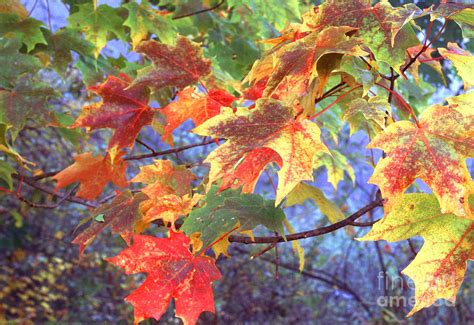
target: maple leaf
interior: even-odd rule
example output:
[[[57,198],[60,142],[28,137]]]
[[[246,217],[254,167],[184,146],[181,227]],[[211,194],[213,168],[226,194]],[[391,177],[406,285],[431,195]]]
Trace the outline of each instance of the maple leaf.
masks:
[[[19,40],[25,44],[28,52],[34,49],[37,44],[47,44],[47,43],[40,28],[43,24],[42,22],[37,20],[33,18],[22,18],[15,13],[0,13],[0,35],[7,38],[15,38]]]
[[[105,157],[99,156],[95,157],[90,153],[84,153],[79,155],[74,158],[75,162],[51,178],[57,181],[56,190],[78,181],[81,182],[77,196],[85,199],[92,200],[99,196],[108,182],[111,182],[120,187],[124,187],[128,184],[125,173],[128,164],[120,158],[124,153],[122,152],[117,155],[112,163],[109,153]]]
[[[363,96],[366,96],[374,85],[378,77],[377,69],[372,69],[368,70],[367,65],[364,61],[359,58],[350,56],[346,56],[342,58],[340,67],[339,67],[338,71],[342,72],[342,79],[348,83],[352,87],[356,86],[356,82],[349,82],[348,78],[343,74],[345,73],[352,77],[359,84],[363,84]],[[372,61],[371,64],[375,64]]]
[[[455,43],[448,42],[448,49],[440,48],[438,50],[441,55],[446,58],[450,60],[454,65],[458,73],[464,81],[464,89],[466,90],[473,86],[474,86],[474,61],[473,57],[469,52],[462,49]]]
[[[422,17],[427,14],[413,4],[408,4],[402,7],[393,8],[388,1],[378,2],[375,6],[371,6],[371,2],[364,0],[340,0],[334,1],[327,1],[306,14],[304,18],[304,24],[309,31],[318,31],[329,26],[348,26],[357,28],[356,36],[362,40],[364,44],[373,52],[377,60],[386,62],[398,72],[405,59],[406,49],[418,45],[419,41],[409,22],[416,18]]]
[[[415,282],[416,304],[407,316],[410,316],[421,309],[430,306],[438,299],[444,298],[454,302],[458,290],[462,283],[467,266],[467,260],[474,260],[474,221],[460,218],[455,215],[442,213],[435,195],[417,193],[403,195],[393,206],[392,211],[381,220],[375,224],[370,232],[359,240],[386,240],[390,242],[403,240],[418,236],[424,237],[424,245],[409,266],[402,271]]]
[[[50,99],[58,96],[57,90],[44,83],[38,82],[30,78],[24,77],[17,81],[14,88],[10,90],[0,90],[0,123],[13,127],[14,132],[16,133],[23,129],[27,121],[31,121],[38,126],[43,126],[51,120],[49,102]]]
[[[385,126],[385,120],[389,118],[390,106],[386,99],[375,95],[368,100],[361,98],[356,99],[351,102],[346,110],[345,109],[341,117],[348,122],[351,134],[355,133],[356,131],[363,130],[367,132],[369,136],[373,136],[380,132]]]
[[[168,86],[173,86],[181,88],[194,84],[202,77],[206,75],[210,72],[210,61],[202,58],[202,50],[196,43],[192,42],[185,37],[179,36],[175,46],[170,46],[157,42],[153,40],[141,42],[139,46],[137,46],[136,51],[144,54],[148,59],[152,61],[152,65],[143,69],[139,70],[137,78],[133,81],[132,86],[139,84],[143,84],[158,89]]]
[[[474,5],[472,4],[454,2],[443,0],[435,9],[431,9],[430,13],[433,20],[437,18],[444,18],[455,21],[461,29],[464,38],[474,38]]]
[[[263,93],[268,82],[269,77],[268,75],[260,79],[251,86],[245,89],[243,93],[243,97],[248,100],[255,101],[260,98],[262,97]]]
[[[45,52],[51,56],[53,60],[53,68],[61,73],[65,73],[69,63],[73,61],[71,50],[83,56],[91,56],[95,48],[93,44],[82,38],[82,34],[74,30],[66,29],[62,29],[53,34],[48,30],[44,31],[47,42],[47,46]]]
[[[168,160],[155,160],[152,165],[140,166],[140,173],[131,180],[131,182],[140,182],[148,184],[142,190],[148,197],[153,199],[158,197],[162,197],[171,194],[182,196],[189,194],[191,194],[191,182],[197,177],[183,165],[173,166],[172,162]]]
[[[306,184],[302,182],[295,187],[288,195],[285,204],[286,207],[297,205],[302,205],[307,200],[311,199],[314,203],[320,210],[322,214],[326,216],[331,223],[335,223],[344,219],[345,217],[342,211],[333,203],[327,199],[323,192],[319,189],[313,186]]]
[[[123,7],[128,10],[128,16],[124,24],[124,25],[129,27],[131,32],[130,35],[133,48],[137,47],[141,41],[147,38],[149,34],[154,34],[158,36],[163,43],[170,44],[174,42],[177,33],[171,23],[171,18],[167,17],[168,13],[153,9],[148,1],[145,0],[140,3],[132,2],[124,4]]]
[[[0,70],[0,87],[10,88],[15,78],[20,75],[27,73],[33,73],[40,69],[42,65],[39,59],[35,57],[18,52],[21,47],[21,42],[15,38],[10,40],[4,39],[0,39],[0,66],[3,66]]]
[[[96,237],[96,236],[106,228],[110,226],[113,233],[119,233],[124,240],[130,245],[130,241],[134,233],[138,221],[142,220],[143,216],[139,207],[142,202],[148,198],[145,195],[141,193],[136,194],[135,196],[128,190],[118,195],[109,203],[103,205],[93,211],[88,219],[81,221],[81,224],[91,219],[91,224],[84,230],[75,237],[72,243],[80,245],[80,251],[81,255],[84,250]],[[98,216],[103,216],[99,219],[98,221]]]
[[[100,128],[109,128],[116,129],[109,143],[109,148],[115,148],[119,149],[127,147],[132,147],[135,139],[143,126],[151,124],[155,112],[148,106],[149,92],[147,88],[143,85],[139,85],[134,87],[130,87],[131,79],[122,73],[117,77],[113,76],[109,76],[105,82],[97,86],[87,88],[102,97],[102,101],[84,107],[82,113],[71,127],[86,127],[91,131]]]
[[[256,102],[255,108],[251,110],[247,108],[238,108],[236,114],[230,109],[224,108],[222,113],[208,120],[193,130],[194,133],[205,136],[227,139],[228,141],[209,154],[205,161],[211,164],[209,179],[210,184],[221,178],[236,167],[252,150],[267,148],[273,150],[280,156],[282,168],[278,172],[279,181],[276,199],[277,206],[295,185],[304,180],[313,180],[312,163],[314,155],[318,152],[327,150],[326,146],[321,142],[319,129],[316,124],[308,120],[299,120],[294,117],[293,109],[280,101],[272,99],[261,99]]]
[[[206,256],[193,256],[189,250],[190,240],[183,234],[170,231],[170,238],[157,238],[149,236],[139,235],[134,235],[132,246],[125,249],[116,256],[106,261],[124,269],[126,274],[147,273],[147,278],[140,287],[124,299],[134,306],[134,319],[135,325],[145,319],[153,317],[158,320],[166,310],[171,299],[174,298],[176,309],[176,316],[182,319],[185,324],[195,324],[200,314],[205,311],[215,312],[214,301],[212,291],[212,282],[220,279],[221,275],[215,264],[214,260]]]
[[[436,71],[443,81],[444,85],[446,82],[441,63],[437,60],[433,60],[433,54],[438,49],[430,48],[423,50],[422,44],[418,46],[412,47],[406,50],[409,56],[407,59],[407,63],[411,61],[417,55],[417,59],[412,63],[408,69],[413,76],[418,85],[420,81],[419,78],[419,67],[422,63],[427,65],[435,71]],[[418,54],[422,51],[421,56]]]
[[[459,111],[457,105],[442,106],[434,105],[423,112],[420,118],[419,127],[408,121],[400,121],[390,125],[382,132],[378,134],[368,146],[368,148],[379,148],[385,151],[388,156],[379,161],[369,182],[378,185],[382,192],[383,197],[387,199],[386,210],[390,212],[392,203],[414,182],[415,178],[419,178],[425,182],[439,199],[441,207],[443,213],[453,213],[460,216],[467,216],[463,204],[472,189],[472,181],[466,166],[465,158],[474,155],[474,141],[472,136],[473,122],[472,104],[469,108],[471,115]]]
[[[281,98],[289,94],[301,95],[305,93],[312,80],[318,77],[318,90],[317,94],[321,94],[323,88],[327,82],[330,74],[334,69],[338,67],[343,54],[362,56],[368,54],[359,47],[360,42],[356,39],[346,35],[355,30],[350,27],[330,27],[318,33],[313,33],[294,42],[282,46],[273,53],[260,62],[263,67],[256,65],[252,68],[249,80],[257,82],[269,75],[269,74],[255,71],[263,68],[263,72],[271,69],[272,72],[263,93],[263,97],[270,97],[274,96]]]
[[[353,169],[347,158],[340,152],[336,150],[331,150],[330,154],[326,152],[320,152],[315,155],[313,163],[313,168],[316,170],[323,167],[327,170],[327,174],[328,182],[331,183],[336,190],[340,181],[344,180],[344,173],[346,172],[355,183],[355,174]]]
[[[178,93],[178,99],[165,107],[160,111],[166,117],[166,123],[164,130],[163,139],[173,147],[173,141],[172,132],[187,119],[191,119],[194,123],[195,126],[198,126],[210,118],[220,113],[221,107],[224,106],[230,106],[236,98],[225,91],[220,89],[211,89],[205,94],[197,93],[194,87],[189,87]]]
[[[120,39],[124,41],[126,40],[126,35],[123,26],[123,20],[119,14],[117,9],[104,4],[95,8],[93,3],[78,4],[77,6],[79,10],[68,17],[68,21],[71,27],[74,27],[85,33],[85,39],[95,45],[95,57],[98,57],[102,49],[107,44],[107,37],[112,33]]]
[[[191,182],[196,178],[194,174],[183,165],[179,165],[174,167],[170,160],[155,160],[153,164],[140,167],[140,173],[131,180],[131,182],[140,182],[148,184],[142,191],[150,199],[143,203],[141,208],[145,216],[136,228],[140,231],[146,228],[153,220],[162,219],[164,223],[171,224],[174,228],[174,222],[181,216],[187,215],[199,200],[201,196],[197,194],[191,196]]]
[[[206,249],[223,235],[231,231],[235,228],[238,231],[246,231],[254,229],[257,225],[263,225],[269,229],[284,234],[283,227],[283,222],[286,218],[282,209],[274,207],[274,201],[268,200],[264,200],[260,195],[241,193],[238,190],[228,189],[218,194],[219,186],[212,186],[205,198],[206,203],[203,207],[194,209],[185,219],[183,224],[180,229],[188,236],[194,236],[197,232],[200,243],[200,249]]]
[[[138,233],[147,228],[154,220],[161,219],[166,224],[168,224],[174,227],[175,221],[181,216],[185,216],[189,214],[193,208],[199,201],[202,197],[202,195],[198,194],[191,195],[187,194],[183,196],[179,196],[174,194],[170,194],[147,200],[142,204],[141,208],[145,216],[138,223],[136,228]]]
[[[242,187],[242,192],[247,193],[252,193],[262,172],[269,163],[275,162],[280,168],[282,165],[282,161],[278,153],[271,149],[267,148],[258,148],[249,152],[235,168],[226,172],[222,177],[222,182],[220,188],[220,190],[226,189],[230,187],[235,189],[241,187]]]
[[[17,137],[17,132],[12,132],[12,127],[2,123],[0,123],[0,151],[15,158],[18,161],[29,164],[33,164],[22,157],[12,146],[13,140],[14,142],[16,135]]]
[[[0,182],[0,186],[2,187],[6,187],[7,189],[12,190],[13,188],[13,183],[12,176],[13,174],[17,174],[17,171],[8,163],[6,161],[0,160],[0,180],[3,182]],[[0,150],[2,150],[3,151],[1,147],[1,140],[0,142]]]

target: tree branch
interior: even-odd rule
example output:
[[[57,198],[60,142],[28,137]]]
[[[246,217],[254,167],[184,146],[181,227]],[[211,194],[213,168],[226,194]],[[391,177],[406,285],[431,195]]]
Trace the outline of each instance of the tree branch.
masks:
[[[209,145],[216,142],[212,139],[207,141],[195,144],[186,145],[184,146],[157,152],[146,154],[145,154],[126,157],[123,159],[127,161],[135,160],[139,160],[149,158],[171,154],[177,153],[191,148]]]
[[[256,237],[252,238],[245,236],[241,236],[233,235],[229,236],[229,241],[234,242],[246,244],[255,244],[270,243],[290,241],[302,239],[319,236],[329,233],[349,225],[357,219],[361,217],[366,213],[378,207],[383,206],[384,200],[379,198],[360,209],[354,213],[350,216],[343,220],[328,226],[302,232],[298,233],[291,234],[286,236],[286,241],[283,236],[278,236]]]
[[[69,196],[66,194],[60,193],[49,187],[38,183],[34,180],[33,179],[28,177],[24,177],[22,182],[30,186],[48,194],[58,197],[67,201],[80,204],[89,207],[93,208],[97,208],[98,204],[94,202],[92,202],[73,196]],[[15,174],[13,174],[12,177],[20,181],[21,177]]]

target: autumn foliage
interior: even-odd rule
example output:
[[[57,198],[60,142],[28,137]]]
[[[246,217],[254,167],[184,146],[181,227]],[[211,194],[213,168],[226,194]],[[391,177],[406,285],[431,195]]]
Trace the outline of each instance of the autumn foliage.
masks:
[[[299,22],[287,22],[274,37],[258,40],[267,49],[260,58],[242,68],[245,73],[222,69],[223,64],[207,45],[203,47],[199,33],[192,35],[173,12],[146,2],[126,2],[119,9],[91,3],[77,4],[68,19],[68,27],[55,32],[47,30],[40,22],[28,16],[19,2],[0,6],[0,155],[1,195],[23,199],[22,186],[38,186],[38,181],[48,177],[56,187],[48,192],[60,202],[71,201],[90,208],[72,243],[80,246],[80,254],[108,228],[123,238],[126,246],[117,256],[106,259],[129,274],[147,273],[145,281],[124,299],[134,306],[135,323],[148,318],[160,319],[173,298],[177,316],[186,324],[194,324],[203,311],[215,312],[212,284],[225,279],[214,263],[221,254],[231,258],[229,244],[272,244],[291,240],[302,271],[304,267],[304,252],[297,240],[322,234],[318,230],[295,233],[282,209],[312,199],[331,223],[329,232],[348,225],[369,211],[383,205],[384,215],[361,240],[399,241],[421,235],[425,244],[404,271],[416,284],[416,303],[409,316],[441,299],[455,300],[469,260],[474,258],[474,184],[465,160],[474,156],[474,93],[469,91],[474,84],[474,60],[471,53],[448,39],[444,48],[432,47],[449,22],[457,22],[466,38],[474,36],[474,6],[445,2],[423,10],[412,4],[394,8],[387,2],[325,0],[319,7],[305,6]],[[319,189],[307,183],[314,181],[314,169],[327,168],[328,181],[336,188],[346,174],[355,181],[354,172],[347,158],[329,146],[322,133],[335,140],[339,131],[331,126],[332,118],[349,125],[351,136],[362,130],[371,140],[367,148],[381,155],[368,182],[379,187],[373,202],[348,216]],[[82,139],[73,161],[62,163],[64,169],[42,177],[38,167],[16,150],[15,141],[26,126],[54,128]],[[420,83],[419,68],[426,65],[444,78],[440,60],[448,60],[464,83],[461,92],[427,107],[412,107],[397,88],[397,79],[411,78]],[[35,80],[37,71],[54,70],[61,75],[72,61],[71,50],[80,58],[82,73],[90,98],[78,116],[55,111],[49,103],[60,98],[53,87]],[[97,65],[87,68],[85,62],[100,60],[101,52],[109,39],[125,40],[140,58],[139,63],[125,63],[96,78]],[[193,171],[194,165],[175,163],[169,158],[187,149],[214,146],[201,163],[209,167],[207,174]],[[277,173],[273,196],[259,194],[256,186],[265,173]],[[156,136],[152,148],[139,140],[140,133],[151,128]],[[419,31],[416,20],[428,17],[431,22],[427,30]],[[231,5],[202,8],[228,15]],[[151,236],[149,230],[164,226],[168,233]],[[416,179],[422,180],[430,190],[413,189]],[[268,229],[268,236],[255,236],[256,227]],[[95,147],[94,153],[81,151],[85,142]],[[150,150],[144,154],[133,154],[141,144]],[[435,32],[435,20],[445,23]],[[332,109],[335,113],[329,119],[322,120]],[[194,141],[183,145],[184,135]]]

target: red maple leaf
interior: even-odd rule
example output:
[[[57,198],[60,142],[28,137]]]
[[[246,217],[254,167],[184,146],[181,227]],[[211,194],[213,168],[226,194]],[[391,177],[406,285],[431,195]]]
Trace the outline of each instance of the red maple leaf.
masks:
[[[117,147],[118,149],[128,147],[132,147],[135,139],[143,126],[151,124],[155,112],[148,106],[149,94],[149,90],[145,85],[141,85],[130,87],[131,79],[126,75],[122,73],[117,77],[113,76],[109,76],[105,82],[97,86],[87,88],[102,97],[102,101],[84,107],[81,114],[75,122],[72,127],[87,127],[90,131],[101,128],[109,128],[116,129],[109,143],[109,148]]]
[[[176,46],[173,47],[153,40],[141,42],[135,51],[145,54],[148,59],[152,61],[152,65],[143,69],[138,71],[138,75],[132,85],[145,84],[155,89],[171,86],[182,88],[195,83],[202,77],[209,73],[211,64],[210,60],[202,58],[202,50],[199,45],[191,41],[185,37],[177,37]]]
[[[135,307],[134,313],[135,323],[152,317],[158,320],[166,310],[171,298],[175,298],[176,316],[182,319],[185,324],[195,324],[200,314],[204,311],[215,312],[214,300],[212,290],[212,282],[221,278],[221,274],[215,265],[215,261],[211,258],[206,256],[195,256],[189,251],[190,239],[183,234],[170,231],[170,238],[159,238],[141,235],[134,235],[133,240],[133,245],[125,249],[115,257],[109,258],[108,262],[123,268],[127,274],[144,273],[149,274],[141,286],[124,299]]]

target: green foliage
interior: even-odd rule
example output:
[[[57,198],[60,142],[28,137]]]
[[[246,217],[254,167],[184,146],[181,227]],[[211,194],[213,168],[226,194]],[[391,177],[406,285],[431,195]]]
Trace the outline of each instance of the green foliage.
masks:
[[[222,236],[233,230],[240,231],[252,230],[258,225],[263,225],[270,230],[283,234],[283,222],[285,219],[285,215],[282,209],[275,206],[274,201],[268,200],[264,200],[261,196],[252,194],[241,193],[237,190],[228,189],[218,194],[219,186],[213,186],[206,195],[204,206],[193,210],[185,220],[181,229],[189,236],[195,233],[200,233],[199,239],[202,243],[202,248],[206,248]]]

